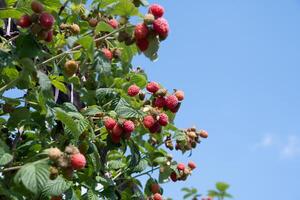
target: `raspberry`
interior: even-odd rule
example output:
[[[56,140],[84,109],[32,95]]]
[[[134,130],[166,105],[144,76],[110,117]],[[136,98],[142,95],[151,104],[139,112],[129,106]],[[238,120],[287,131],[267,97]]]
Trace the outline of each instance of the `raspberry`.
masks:
[[[147,25],[143,23],[141,23],[135,26],[134,35],[136,40],[139,40],[147,38],[149,31]]]
[[[164,113],[161,113],[159,116],[159,120],[158,121],[161,126],[165,126],[169,123],[168,119],[169,121],[168,117],[169,116]]]
[[[167,108],[172,109],[174,109],[178,104],[179,103],[177,97],[173,95],[168,95],[170,96],[167,96],[165,101]]]
[[[163,18],[160,18],[156,19],[153,23],[153,28],[156,33],[162,38],[166,38],[168,36],[169,30],[169,26],[167,20]]]
[[[45,29],[47,30],[51,29],[53,25],[55,20],[53,16],[50,14],[45,12],[41,14],[39,18],[40,25]]]
[[[73,154],[71,157],[71,166],[75,169],[77,170],[82,169],[85,167],[86,163],[86,159],[84,155],[80,153],[76,153],[78,154]]]
[[[134,131],[135,127],[134,123],[132,121],[128,120],[126,120],[123,124],[123,129],[125,133],[130,133]]]
[[[43,10],[44,9],[42,4],[37,1],[32,1],[31,5],[31,9],[36,13],[41,13]]]
[[[136,41],[136,44],[139,49],[139,50],[143,52],[147,50],[149,46],[149,41],[146,39],[140,39]]]
[[[150,14],[146,14],[144,17],[144,23],[147,24],[152,24],[153,23],[155,19],[154,15],[149,13]]]
[[[128,89],[128,92],[127,90],[128,95],[132,97],[137,95],[138,93],[139,95],[140,89],[137,85],[133,84],[135,85],[131,85]]]
[[[116,124],[112,130],[112,135],[115,136],[120,136],[121,135],[123,131],[122,127],[118,124]]]
[[[73,60],[70,60],[66,62],[64,66],[64,70],[67,76],[69,77],[73,76],[76,72],[78,68],[78,64],[77,62]]]
[[[163,199],[161,195],[159,193],[155,193],[153,196],[153,200],[162,200]]]
[[[53,32],[51,29],[48,33],[47,31],[47,35],[45,39],[43,39],[47,42],[51,42],[53,38]]]
[[[53,196],[52,195],[51,200],[62,200],[62,196]]]
[[[108,23],[112,28],[116,29],[118,26],[118,21],[115,19],[110,19],[108,22]]]
[[[63,153],[59,150],[61,149],[55,148],[50,148],[48,152],[49,159],[51,160],[55,160],[59,159],[62,154]]]
[[[161,127],[159,123],[157,122],[155,122],[153,126],[149,128],[150,133],[157,133],[161,131]]]
[[[144,117],[143,123],[146,128],[150,128],[155,124],[155,120],[152,115],[148,115]]]
[[[163,16],[164,12],[164,8],[160,5],[156,4],[152,4],[151,6],[150,4],[149,10],[148,12],[152,14],[157,18],[159,18]]]
[[[177,180],[177,176],[176,172],[172,172],[170,175],[171,180],[174,182],[178,181]]]
[[[149,92],[153,93],[153,94],[157,92],[160,88],[159,84],[155,82],[151,82],[147,84],[146,88]]]
[[[155,98],[154,102],[154,106],[159,108],[163,108],[165,105],[165,98],[163,97],[158,97],[156,98]]]
[[[121,135],[111,135],[112,141],[112,142],[116,144],[120,143],[121,139]]]
[[[208,138],[208,132],[204,130],[200,130],[199,133],[200,137],[204,138]]]
[[[188,163],[188,167],[192,170],[196,168],[196,164],[192,161],[191,161]]]
[[[185,165],[183,163],[179,163],[177,166],[177,169],[181,171],[185,169]]]
[[[178,105],[174,108],[169,110],[173,113],[177,113],[179,109],[181,104],[179,102]]]
[[[28,28],[31,24],[31,22],[32,24],[31,19],[29,15],[25,15],[21,16],[21,17],[18,22],[18,25],[23,28]]]
[[[104,55],[108,60],[112,60],[113,56],[113,54],[109,49],[105,48],[103,48],[102,51]]]
[[[179,101],[182,101],[184,98],[184,92],[180,90],[177,90],[174,95],[176,96]]]
[[[71,32],[74,34],[79,34],[80,33],[80,29],[79,25],[75,24],[72,24],[70,27]]]
[[[160,188],[159,184],[155,183],[154,182],[151,186],[151,191],[153,194],[160,193]]]
[[[98,20],[95,18],[91,18],[89,21],[89,25],[92,27],[96,27],[98,23]]]
[[[109,117],[105,119],[104,124],[106,128],[106,129],[111,130],[114,128],[117,122],[112,118]]]

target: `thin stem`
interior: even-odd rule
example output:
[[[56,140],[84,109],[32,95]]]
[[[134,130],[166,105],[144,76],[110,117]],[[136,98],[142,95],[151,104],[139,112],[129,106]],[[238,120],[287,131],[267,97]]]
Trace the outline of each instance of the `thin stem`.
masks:
[[[148,173],[158,170],[156,169],[160,169],[160,167],[155,167],[157,168],[154,168],[143,173],[137,175],[132,178],[136,178],[144,175],[150,174]]]
[[[1,170],[0,171],[1,172],[3,172],[14,171],[19,169],[23,166],[12,166],[14,167],[5,168]]]
[[[72,50],[66,51],[55,56],[50,58],[47,60],[46,60],[43,62],[37,65],[37,67],[44,65],[56,59],[66,55],[66,54],[70,54],[78,52],[79,51],[75,51],[71,49]]]
[[[0,88],[0,94],[1,94],[5,91],[9,89],[15,85],[15,84],[18,80],[19,79],[15,79],[13,80],[7,84]]]

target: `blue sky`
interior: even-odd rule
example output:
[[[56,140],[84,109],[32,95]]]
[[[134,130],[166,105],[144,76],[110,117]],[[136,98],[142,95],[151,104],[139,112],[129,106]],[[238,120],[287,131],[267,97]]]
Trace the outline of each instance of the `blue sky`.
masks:
[[[181,188],[185,186],[194,186],[203,192],[213,187],[216,181],[225,181],[231,184],[230,192],[239,200],[267,200],[300,199],[299,187],[300,183],[300,128],[299,124],[300,116],[300,67],[300,0],[210,0],[164,1],[155,1],[161,4],[166,8],[166,15],[171,27],[170,37],[162,43],[159,53],[161,58],[155,63],[148,61],[142,56],[135,58],[135,64],[143,67],[148,73],[150,78],[159,82],[169,89],[177,88],[185,90],[186,98],[176,120],[176,124],[180,127],[188,127],[192,125],[209,130],[209,139],[205,141],[193,152],[192,159],[198,163],[198,168],[187,182],[165,184],[165,196],[172,197],[176,200],[182,199]],[[187,156],[176,155],[177,159],[187,162]]]

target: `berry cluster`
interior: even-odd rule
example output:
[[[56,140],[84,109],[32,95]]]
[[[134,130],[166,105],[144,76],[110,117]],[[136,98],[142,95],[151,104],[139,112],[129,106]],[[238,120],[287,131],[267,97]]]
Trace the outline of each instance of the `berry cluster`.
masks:
[[[32,1],[31,6],[32,11],[34,11],[34,12],[31,16],[27,15],[23,15],[19,20],[17,24],[21,27],[24,28],[30,28],[31,32],[40,40],[43,40],[47,42],[51,42],[53,38],[53,31],[52,29],[55,21],[54,17],[50,14],[46,12],[44,12],[44,9],[42,4],[36,1]]]
[[[150,188],[149,188],[152,194],[151,196],[146,199],[148,200],[162,200],[163,198],[161,194],[162,192],[160,187],[158,183],[157,182],[153,182],[150,186]]]
[[[158,36],[160,40],[162,40],[166,39],[169,33],[169,26],[167,20],[162,17],[164,13],[164,8],[161,6],[157,4],[151,4],[149,8],[148,12],[149,13],[144,16],[144,22],[139,24],[135,26],[134,35],[135,41],[137,46],[142,52],[147,50],[149,46],[149,39],[150,41],[152,37],[154,37]]]
[[[196,164],[192,161],[189,162],[187,168],[183,163],[179,163],[177,166],[176,170],[173,171],[170,175],[170,179],[174,182],[182,180],[182,181],[186,180],[189,175],[191,175],[192,171],[196,168]]]
[[[71,35],[76,35],[80,33],[80,29],[79,25],[74,23],[72,24],[67,24],[63,23],[60,25],[60,29],[63,31],[64,35],[68,36]]]
[[[112,18],[104,17],[106,16],[101,16],[99,12],[98,15],[94,17],[92,17],[88,19],[88,24],[89,22],[90,27],[96,27],[100,21],[104,21],[105,22],[109,25],[114,29],[117,29],[119,27],[119,23],[116,19]]]
[[[79,170],[84,168],[86,164],[86,159],[84,155],[80,153],[80,152],[77,147],[75,147],[71,145],[70,145],[66,147],[64,152],[57,148],[50,148],[48,151],[48,156],[51,161],[53,161],[53,165],[50,169],[50,177],[51,179],[55,179],[58,175],[59,171],[59,169],[61,169],[65,176],[68,178],[72,177],[73,171],[74,170]]]
[[[113,143],[120,143],[120,142],[122,138],[127,139],[128,139],[131,137],[131,133],[134,131],[135,127],[135,125],[133,121],[129,120],[119,120],[122,122],[118,122],[114,119],[110,117],[105,117],[104,120],[104,125],[109,132],[110,133],[109,135],[111,138]]]

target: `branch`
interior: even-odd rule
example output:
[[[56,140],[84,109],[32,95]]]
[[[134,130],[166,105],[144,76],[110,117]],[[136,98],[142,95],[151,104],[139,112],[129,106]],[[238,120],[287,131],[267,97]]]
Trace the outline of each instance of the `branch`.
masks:
[[[63,11],[66,7],[69,1],[70,0],[66,0],[64,4],[60,7],[58,14],[59,17],[61,15]]]
[[[23,166],[12,166],[14,167],[5,168],[1,170],[0,171],[1,172],[3,172],[14,171],[19,169]]]

